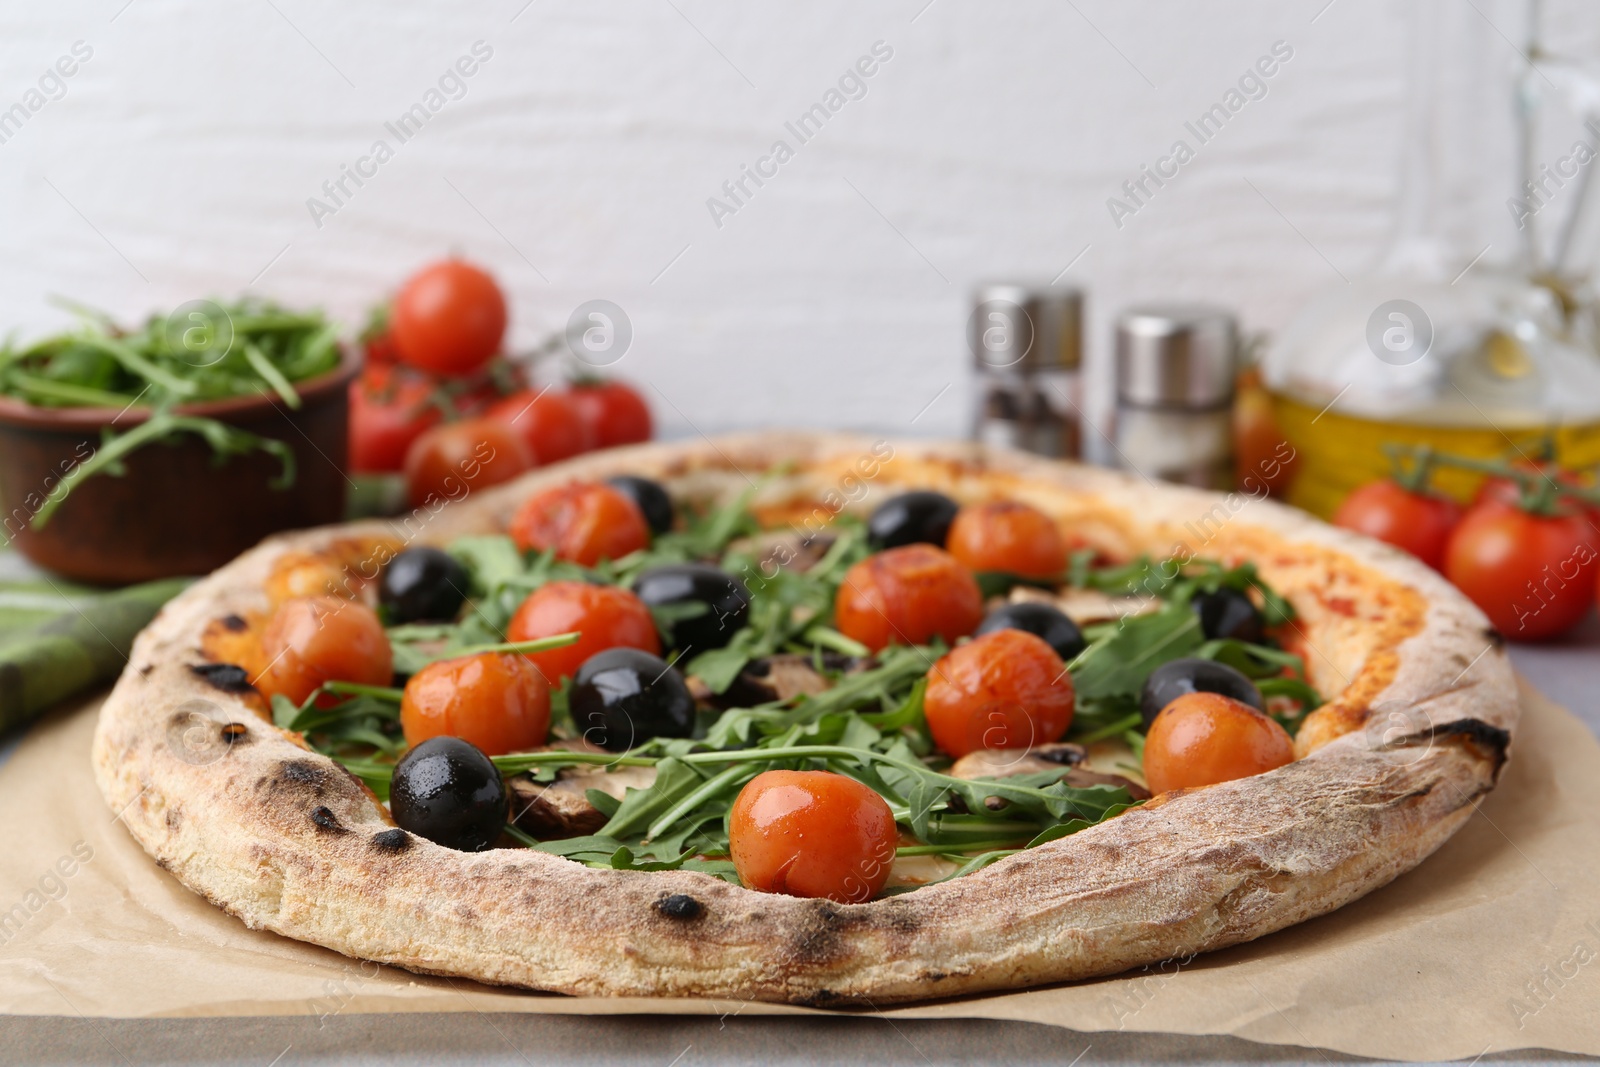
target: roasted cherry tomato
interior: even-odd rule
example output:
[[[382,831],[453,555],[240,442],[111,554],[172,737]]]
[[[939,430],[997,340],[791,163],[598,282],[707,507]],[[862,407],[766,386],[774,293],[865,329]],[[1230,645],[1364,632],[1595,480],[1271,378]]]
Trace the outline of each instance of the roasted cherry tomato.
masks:
[[[415,746],[430,737],[459,736],[491,756],[531,749],[546,742],[550,720],[550,695],[548,683],[538,669],[523,656],[499,653],[481,654],[433,663],[414,674],[405,685],[401,707],[401,723],[407,743]]]
[[[1216,693],[1194,692],[1177,697],[1162,710],[1148,730],[1142,762],[1148,787],[1154,794],[1220,783],[1263,773],[1293,761],[1293,741],[1276,721],[1249,705]]]
[[[406,453],[405,471],[409,500],[414,507],[460,499],[472,491],[509,481],[530,468],[533,462],[522,439],[512,428],[497,420],[478,418],[438,426],[419,437]]]
[[[695,702],[681,673],[657,656],[635,648],[611,648],[587,658],[574,676],[569,699],[572,719],[586,741],[611,751],[625,751],[656,737],[681,738],[691,735],[695,724]]]
[[[390,788],[390,808],[395,821],[403,829],[445,847],[468,852],[482,851],[492,846],[503,830],[507,817],[508,795],[503,779],[488,756],[460,738],[442,736],[429,739],[406,753],[395,767]]]
[[[401,470],[409,447],[423,432],[441,421],[443,414],[432,398],[437,388],[436,383],[407,369],[383,365],[367,367],[349,386],[349,414],[348,445],[350,469],[357,473],[381,473]]]
[[[261,634],[262,653],[268,665],[254,684],[265,696],[281,695],[298,705],[326,681],[342,681],[381,686],[389,686],[392,676],[392,649],[376,612],[360,603],[332,595],[290,599],[278,606]]]
[[[1334,524],[1366,535],[1403,549],[1435,569],[1441,569],[1450,535],[1462,516],[1461,508],[1453,500],[1435,494],[1413,492],[1386,478],[1358,488],[1346,498],[1335,513]]]
[[[651,440],[653,432],[653,421],[649,407],[638,391],[619,381],[574,383],[570,394],[584,420],[593,447],[602,448]]]
[[[1075,708],[1075,685],[1060,656],[1040,637],[1018,629],[1002,629],[971,640],[942,657],[929,673],[924,705],[929,730],[940,749],[957,758],[982,749],[1028,748],[1061,740],[1070,726]]]
[[[835,625],[840,632],[878,652],[891,643],[923,644],[936,635],[949,642],[972,633],[982,619],[982,597],[973,575],[945,551],[929,545],[912,544],[876,554],[852,566],[842,580],[835,602]]]
[[[527,655],[552,684],[576,672],[582,663],[598,652],[615,647],[629,647],[657,654],[660,650],[660,640],[654,619],[645,604],[632,592],[621,587],[597,585],[579,581],[552,581],[542,586],[521,603],[507,628],[507,641],[524,642],[576,631],[582,635],[576,644]]]
[[[408,279],[395,299],[390,319],[390,330],[401,359],[414,367],[440,375],[463,375],[478,369],[498,352],[508,323],[505,297],[491,274],[455,258],[428,265]]]
[[[1029,578],[1057,578],[1065,571],[1067,560],[1066,545],[1054,521],[1037,508],[1016,501],[997,501],[962,507],[951,525],[946,546],[956,559],[975,572],[998,572]]]
[[[869,539],[873,547],[880,550],[916,543],[929,543],[944,548],[950,527],[960,507],[949,497],[935,491],[910,491],[887,499],[873,511],[867,522]]]
[[[520,549],[538,551],[555,550],[556,557],[589,567],[603,559],[617,559],[649,546],[650,532],[642,512],[630,498],[611,486],[596,483],[576,482],[542,491],[524,503],[511,522],[510,534]]]
[[[1019,601],[1005,604],[990,611],[973,635],[980,636],[1003,629],[1014,629],[1033,634],[1041,638],[1065,661],[1069,661],[1085,650],[1087,643],[1079,627],[1067,616],[1052,605],[1036,601]]]
[[[400,552],[386,564],[380,579],[378,594],[379,603],[391,625],[423,621],[452,621],[466,598],[470,579],[465,567],[446,552],[437,548],[418,546]]]
[[[769,770],[758,775],[743,787],[732,807],[729,824],[730,853],[741,883],[754,890],[851,903],[864,903],[882,890],[895,859],[899,833],[890,807],[875,791],[850,777],[826,771]]]
[[[1211,592],[1198,592],[1191,598],[1190,605],[1199,617],[1203,636],[1208,640],[1231,639],[1251,643],[1261,643],[1264,638],[1264,626],[1261,614],[1248,596],[1230,587],[1223,586]]]
[[[652,609],[666,609],[671,619],[663,619],[662,636],[667,647],[679,650],[686,656],[726,646],[738,630],[744,627],[749,618],[751,595],[743,581],[714,565],[705,563],[664,564],[644,571],[632,582],[632,588],[646,606]]]
[[[623,475],[606,479],[606,483],[626,495],[638,506],[653,534],[661,534],[672,530],[675,517],[675,506],[665,488],[657,482],[642,477]]]
[[[518,431],[538,466],[550,464],[584,452],[590,447],[587,428],[575,404],[567,393],[549,389],[537,390],[529,389],[512,394],[491,405],[486,413],[488,417],[502,420]]]
[[[1160,711],[1179,697],[1194,692],[1216,693],[1246,704],[1261,712],[1265,710],[1263,698],[1251,679],[1235,668],[1213,660],[1195,657],[1186,657],[1162,663],[1148,675],[1142,688],[1140,707],[1145,726],[1152,724]]]
[[[1496,629],[1514,641],[1535,641],[1559,635],[1582,620],[1593,604],[1600,539],[1585,513],[1574,511],[1545,518],[1493,501],[1473,507],[1452,534],[1445,556],[1445,575],[1484,611]]]

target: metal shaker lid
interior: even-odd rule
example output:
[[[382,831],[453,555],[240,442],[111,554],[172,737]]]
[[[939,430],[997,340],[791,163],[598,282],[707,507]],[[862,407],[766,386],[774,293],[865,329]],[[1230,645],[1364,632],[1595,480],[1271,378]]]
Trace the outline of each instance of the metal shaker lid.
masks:
[[[1237,341],[1235,320],[1229,311],[1209,305],[1168,304],[1129,308],[1118,317],[1115,334],[1117,394],[1120,400],[1139,405],[1179,407],[1209,407],[1226,403],[1234,393]]]
[[[998,283],[978,286],[973,292],[973,310],[968,323],[968,343],[979,369],[1011,369],[1022,371],[1078,369],[1082,361],[1082,294],[1079,290],[1041,285]]]

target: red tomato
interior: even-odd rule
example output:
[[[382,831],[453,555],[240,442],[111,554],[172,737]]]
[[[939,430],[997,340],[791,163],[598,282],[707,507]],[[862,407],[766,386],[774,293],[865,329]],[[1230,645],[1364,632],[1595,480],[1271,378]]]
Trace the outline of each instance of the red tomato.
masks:
[[[835,626],[840,632],[877,652],[892,643],[919,645],[937,636],[949,642],[972,633],[984,617],[981,593],[973,575],[950,554],[929,544],[910,544],[877,553],[849,568],[841,584],[835,602]]]
[[[1444,574],[1486,614],[1495,628],[1512,640],[1534,641],[1560,635],[1583,619],[1592,603],[1596,580],[1596,560],[1600,553],[1600,538],[1584,512],[1572,512],[1550,517],[1537,516],[1492,500],[1473,507],[1457,527],[1446,550]]]
[[[544,676],[525,657],[510,654],[486,653],[430,664],[412,676],[405,686],[401,707],[401,722],[407,745],[414,746],[434,736],[453,736],[466,740],[490,756],[529,750],[546,742],[550,719],[550,690]]]
[[[365,360],[368,366],[395,364],[399,360],[398,349],[394,342],[393,335],[387,328],[380,332],[364,337],[362,341]]]
[[[313,596],[290,599],[278,606],[261,634],[262,651],[268,665],[253,683],[264,696],[281,695],[298,705],[326,681],[343,681],[388,687],[392,679],[392,650],[382,624],[373,610],[360,603],[335,596]]]
[[[587,428],[591,447],[602,448],[651,440],[653,433],[653,421],[649,407],[638,391],[618,380],[594,383],[576,382],[570,392]]]
[[[1333,518],[1334,524],[1378,539],[1408,552],[1435,569],[1442,569],[1446,546],[1452,532],[1462,517],[1462,509],[1453,500],[1439,495],[1411,492],[1388,478],[1361,486],[1344,499]]]
[[[507,628],[507,641],[524,642],[576,631],[582,635],[576,644],[527,656],[551,683],[573,674],[593,654],[615,647],[637,648],[655,655],[660,653],[660,637],[651,612],[635,594],[621,587],[597,585],[579,581],[553,581],[542,586],[521,603]]]
[[[1150,792],[1158,794],[1177,789],[1194,788],[1251,776],[1288,764],[1294,757],[1292,739],[1274,719],[1239,701],[1211,692],[1191,692],[1178,697],[1161,710],[1148,731],[1142,762]]]
[[[389,325],[401,360],[423,370],[442,375],[462,375],[478,369],[498,352],[506,329],[507,313],[504,295],[491,274],[460,260],[452,259],[431,264],[409,278],[394,301]]]
[[[458,500],[472,491],[505,482],[531,468],[532,460],[522,439],[512,428],[497,420],[478,418],[438,426],[421,435],[409,448],[404,465],[409,499],[414,508],[433,501]]]
[[[650,532],[641,510],[630,498],[611,486],[597,483],[575,482],[541,492],[524,503],[512,520],[510,534],[520,549],[542,551],[553,549],[559,558],[589,567],[603,559],[617,559],[650,545]]]
[[[430,400],[437,386],[431,380],[389,365],[367,367],[349,386],[349,461],[352,472],[375,473],[399,471],[403,466],[407,450],[416,438],[441,420],[442,412]]]
[[[826,771],[771,770],[761,773],[744,786],[733,805],[729,823],[730,854],[741,882],[750,889],[849,903],[864,903],[882,890],[895,859],[899,833],[891,810],[882,797],[865,785],[846,776]]]
[[[1075,685],[1062,660],[1042,638],[1018,629],[993,631],[955,648],[940,660],[929,673],[925,699],[925,713],[929,729],[939,748],[957,758],[981,749],[1027,748],[1060,740],[1072,723],[1075,706]]]
[[[946,547],[955,558],[973,571],[1005,573],[1027,578],[1057,578],[1065,571],[1067,560],[1066,545],[1055,522],[1041,510],[1020,502],[996,501],[961,508],[951,526],[946,541]]]
[[[1514,479],[1490,476],[1481,484],[1474,498],[1474,504],[1495,502],[1514,507],[1519,506],[1522,493],[1520,485]],[[1552,479],[1560,486],[1581,489],[1593,488],[1592,484],[1577,472],[1561,470],[1553,464],[1537,464],[1518,462],[1513,466],[1531,473],[1541,473]],[[1588,514],[1591,524],[1600,530],[1600,507],[1581,500],[1563,497],[1563,502]]]
[[[530,449],[538,466],[550,464],[587,451],[589,447],[588,430],[577,406],[568,394],[552,390],[541,391],[528,389],[510,395],[489,406],[487,417],[500,419],[516,429]]]

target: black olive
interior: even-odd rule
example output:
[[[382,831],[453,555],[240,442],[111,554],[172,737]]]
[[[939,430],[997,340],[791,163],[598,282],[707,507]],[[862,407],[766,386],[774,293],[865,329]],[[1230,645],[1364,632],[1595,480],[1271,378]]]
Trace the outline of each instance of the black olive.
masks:
[[[483,751],[456,737],[440,736],[428,739],[409,751],[396,765],[390,787],[390,809],[397,824],[405,830],[449,848],[470,852],[487,850],[500,835],[507,820],[508,793],[500,773]]]
[[[1200,619],[1202,632],[1207,639],[1233,639],[1250,643],[1260,643],[1264,636],[1263,623],[1260,613],[1247,595],[1225,586],[1210,593],[1196,593],[1190,603]]]
[[[379,602],[390,625],[422,621],[453,621],[466,597],[470,577],[462,564],[444,551],[429,547],[416,547],[399,552],[385,567],[379,584]]]
[[[642,477],[622,475],[606,479],[608,484],[630,498],[639,508],[652,532],[657,535],[670,531],[673,525],[675,514],[674,506],[666,490],[657,482]]]
[[[647,607],[673,609],[662,613],[658,620],[666,647],[682,650],[686,654],[724,647],[748,620],[751,596],[743,581],[713,565],[700,563],[662,565],[645,571],[633,581],[632,589]],[[697,614],[678,616],[677,612],[701,604],[705,609]]]
[[[1220,694],[1240,701],[1258,710],[1264,710],[1264,703],[1260,693],[1249,678],[1234,668],[1213,660],[1192,657],[1172,660],[1156,668],[1147,678],[1141,693],[1141,715],[1147,728],[1163,708],[1180,696],[1198,691]]]
[[[927,543],[942,547],[959,507],[955,501],[940,493],[932,491],[912,491],[895,496],[885,501],[874,510],[868,521],[868,535],[874,548],[883,549],[918,543]]]
[[[655,737],[688,737],[695,723],[695,704],[681,673],[658,657],[641,650],[620,647],[599,652],[584,662],[573,679],[569,702],[572,719],[585,739],[610,751],[625,751]]]
[[[1087,647],[1087,643],[1078,626],[1065,614],[1051,605],[1039,602],[1024,601],[1004,604],[989,613],[975,631],[975,637],[1005,629],[1016,629],[1036,635],[1046,641],[1064,661],[1071,661]]]

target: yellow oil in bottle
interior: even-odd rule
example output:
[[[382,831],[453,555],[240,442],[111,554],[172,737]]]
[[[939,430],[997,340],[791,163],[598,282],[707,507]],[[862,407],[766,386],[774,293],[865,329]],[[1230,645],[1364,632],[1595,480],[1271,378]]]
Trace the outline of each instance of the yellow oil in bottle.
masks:
[[[1440,451],[1481,459],[1499,459],[1540,458],[1546,438],[1554,445],[1554,460],[1567,469],[1600,466],[1600,421],[1558,426],[1537,425],[1459,426],[1369,420],[1323,409],[1274,392],[1271,400],[1279,429],[1295,452],[1296,469],[1287,493],[1288,502],[1327,520],[1352,489],[1390,474],[1392,462],[1383,450],[1384,444],[1428,445]],[[1465,503],[1483,480],[1481,475],[1442,466],[1433,473],[1433,486]]]

